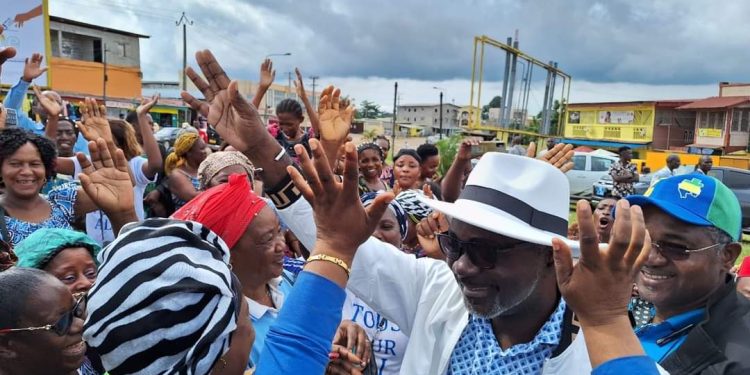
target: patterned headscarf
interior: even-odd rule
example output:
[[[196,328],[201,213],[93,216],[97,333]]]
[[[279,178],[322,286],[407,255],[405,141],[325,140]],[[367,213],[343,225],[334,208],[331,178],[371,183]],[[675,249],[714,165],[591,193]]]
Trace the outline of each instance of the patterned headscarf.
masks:
[[[84,233],[66,229],[54,228],[42,228],[37,230],[17,244],[14,250],[18,258],[17,266],[24,267],[42,269],[58,254],[65,249],[69,248],[80,247],[87,248],[98,267],[97,256],[101,249],[100,245]]]
[[[401,239],[405,240],[407,235],[408,229],[408,224],[407,215],[405,211],[398,201],[394,199],[389,204],[389,209],[393,212],[396,217],[401,235]],[[384,192],[366,192],[361,197],[361,201],[364,207],[370,206],[378,195],[382,194]]]
[[[185,155],[190,151],[194,144],[199,138],[199,134],[196,132],[186,132],[178,136],[174,144],[174,151],[168,155],[164,163],[164,167],[166,175],[170,174],[172,170],[180,167],[186,163]]]
[[[237,326],[239,287],[229,268],[229,251],[223,240],[207,228],[197,223],[162,219],[150,219],[143,222],[126,226],[119,237],[99,254],[100,267],[97,282],[89,294],[87,303],[88,317],[84,324],[83,339],[100,355],[104,368],[111,374],[209,374],[215,363],[229,350],[231,337]]]
[[[229,177],[229,182],[213,187],[195,197],[172,215],[174,219],[199,222],[218,234],[226,243],[230,249],[235,246],[257,214],[267,205],[266,201],[259,197],[252,191],[246,175],[234,174]]]
[[[418,196],[425,196],[420,190],[407,190],[398,194],[395,199],[403,208],[408,216],[415,225],[434,211],[428,206],[418,199]]]
[[[243,154],[237,151],[223,151],[210,154],[206,158],[200,165],[197,172],[200,184],[200,190],[204,190],[212,179],[223,169],[230,166],[238,165],[244,168],[251,181],[254,179],[254,167],[251,161]]]

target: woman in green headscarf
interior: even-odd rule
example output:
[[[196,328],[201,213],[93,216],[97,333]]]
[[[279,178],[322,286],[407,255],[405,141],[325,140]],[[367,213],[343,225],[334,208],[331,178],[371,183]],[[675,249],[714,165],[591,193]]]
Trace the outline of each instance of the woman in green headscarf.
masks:
[[[40,269],[50,273],[64,283],[70,290],[72,294],[77,295],[83,294],[91,288],[96,280],[98,263],[96,257],[101,248],[97,243],[85,234],[67,229],[51,228],[43,228],[34,232],[16,246],[14,250],[18,259],[17,266]]]

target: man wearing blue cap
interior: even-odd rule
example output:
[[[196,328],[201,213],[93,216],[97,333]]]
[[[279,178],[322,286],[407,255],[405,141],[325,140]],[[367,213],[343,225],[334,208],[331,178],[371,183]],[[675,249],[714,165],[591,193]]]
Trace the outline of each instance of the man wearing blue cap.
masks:
[[[652,240],[652,250],[636,281],[641,298],[654,304],[655,311],[649,324],[637,329],[637,334],[647,354],[672,374],[750,374],[750,302],[737,294],[729,271],[740,253],[741,215],[739,202],[731,190],[714,178],[704,175],[692,174],[661,179],[642,196],[630,196],[626,198],[632,205],[640,205],[643,209],[645,221]]]

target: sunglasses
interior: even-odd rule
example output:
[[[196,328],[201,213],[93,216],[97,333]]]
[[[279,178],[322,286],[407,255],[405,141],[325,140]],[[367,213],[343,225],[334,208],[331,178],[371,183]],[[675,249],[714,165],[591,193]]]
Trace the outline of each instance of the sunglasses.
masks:
[[[448,261],[456,262],[465,252],[473,264],[481,269],[486,270],[494,268],[499,256],[514,252],[520,249],[533,247],[538,245],[526,242],[521,242],[508,246],[499,247],[495,243],[483,241],[460,241],[454,233],[450,232],[436,235],[442,252],[445,254]]]
[[[75,318],[85,319],[87,296],[85,295],[77,300],[72,309],[64,314],[56,323],[38,327],[0,329],[0,334],[14,332],[33,331],[31,332],[46,331],[51,331],[60,336],[64,336],[67,335]]]
[[[674,260],[682,260],[686,259],[693,253],[709,250],[725,244],[718,243],[701,248],[695,249],[689,249],[684,246],[666,243],[652,242],[652,248],[657,250],[661,255],[667,258]]]

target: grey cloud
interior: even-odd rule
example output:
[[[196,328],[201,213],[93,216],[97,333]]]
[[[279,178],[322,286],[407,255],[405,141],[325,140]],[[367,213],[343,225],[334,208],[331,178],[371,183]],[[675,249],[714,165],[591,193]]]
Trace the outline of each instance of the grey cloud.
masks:
[[[596,82],[625,82],[655,84],[702,84],[720,81],[748,79],[747,63],[750,59],[750,27],[744,18],[750,13],[750,2],[739,0],[716,2],[708,0],[682,1],[616,0],[610,1],[578,0],[558,0],[356,1],[332,0],[299,1],[283,0],[227,0],[208,3],[196,0],[165,1],[155,5],[144,0],[134,0],[131,7],[142,10],[135,12],[113,8],[107,13],[105,6],[74,12],[75,19],[95,23],[104,18],[111,25],[150,34],[153,38],[143,46],[145,78],[174,79],[181,60],[181,36],[170,19],[155,20],[143,14],[150,12],[163,16],[173,7],[175,20],[183,7],[196,22],[189,30],[188,42],[190,54],[198,48],[212,48],[233,76],[252,79],[257,77],[257,66],[267,53],[292,51],[293,56],[276,59],[277,80],[283,80],[283,72],[299,65],[307,75],[399,78],[436,81],[470,78],[474,35],[486,34],[501,41],[520,28],[521,49],[543,61],[554,60],[577,80]],[[488,54],[487,78],[497,80],[500,75],[502,59],[498,52]]]

